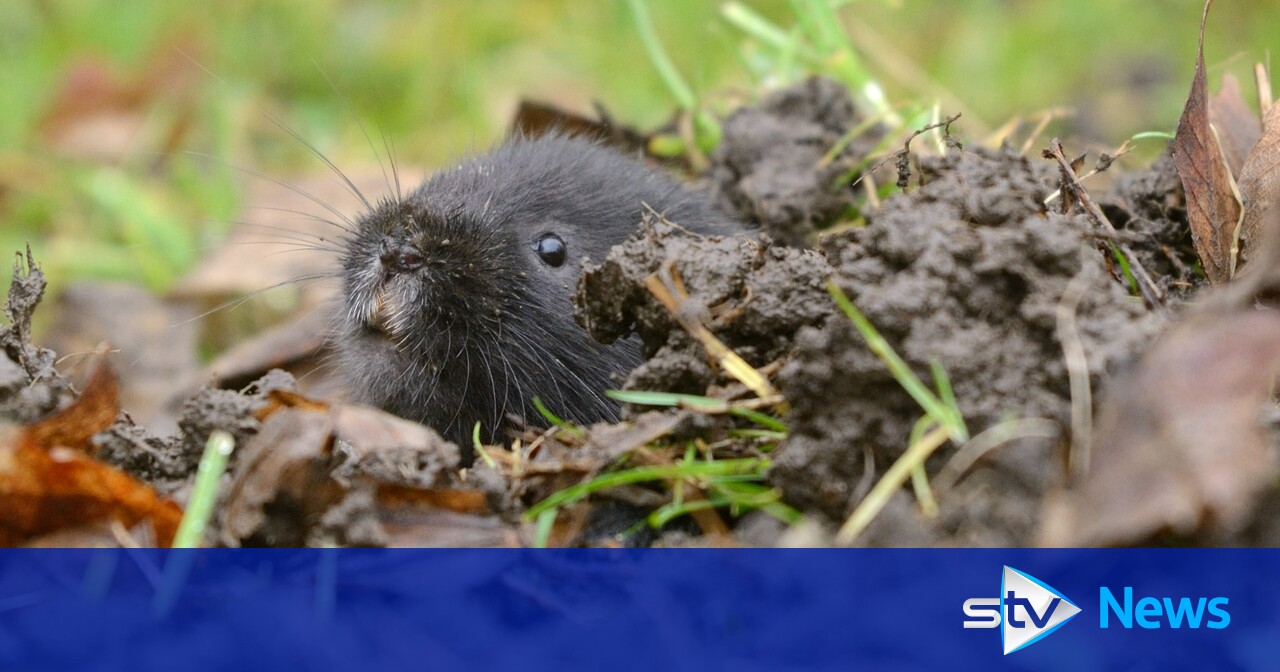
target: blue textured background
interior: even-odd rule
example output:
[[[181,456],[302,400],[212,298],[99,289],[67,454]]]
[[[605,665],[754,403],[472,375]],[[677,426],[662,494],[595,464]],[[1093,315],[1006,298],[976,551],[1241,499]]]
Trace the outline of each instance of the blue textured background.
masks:
[[[0,670],[425,669],[759,670],[938,669],[1280,669],[1280,550],[1013,550],[823,550],[434,551],[426,550],[228,551],[0,551]],[[967,597],[996,597],[1004,563],[1030,573],[1066,594],[1085,611],[1053,635],[1008,657],[1001,656],[999,630],[963,630],[961,605]],[[1226,630],[1099,630],[1097,589],[1104,584],[1117,592],[1132,584],[1138,597],[1228,596],[1231,624]]]

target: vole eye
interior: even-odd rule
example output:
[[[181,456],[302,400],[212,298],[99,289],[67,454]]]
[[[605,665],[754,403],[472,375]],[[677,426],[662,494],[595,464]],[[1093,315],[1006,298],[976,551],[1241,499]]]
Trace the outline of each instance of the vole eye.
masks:
[[[561,238],[554,234],[546,234],[539,238],[534,244],[534,248],[537,253],[543,262],[553,267],[559,267],[565,262],[567,254],[567,246]]]

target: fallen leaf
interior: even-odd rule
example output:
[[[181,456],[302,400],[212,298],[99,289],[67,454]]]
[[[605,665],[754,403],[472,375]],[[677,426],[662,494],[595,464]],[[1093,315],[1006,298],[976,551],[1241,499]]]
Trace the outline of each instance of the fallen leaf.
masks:
[[[99,361],[84,390],[72,405],[26,428],[24,440],[31,445],[47,451],[57,448],[71,448],[85,452],[89,451],[92,436],[110,427],[117,417],[119,389],[114,375],[105,361]]]
[[[396,484],[421,488],[437,488],[448,484],[450,475],[460,466],[461,452],[458,446],[443,439],[432,429],[370,407],[348,404],[335,407],[331,414],[335,436],[343,442],[349,461],[340,471],[341,478],[370,478],[382,484]]]
[[[221,541],[225,546],[238,547],[247,541],[274,546],[302,546],[306,541],[308,532],[326,511],[340,502],[347,489],[332,478],[330,472],[332,437],[332,424],[326,414],[295,408],[281,408],[265,420],[261,429],[241,450],[221,513]]]
[[[113,518],[128,526],[149,520],[154,529],[156,542],[163,546],[169,546],[182,516],[182,510],[172,501],[162,498],[156,491],[121,471],[92,459],[79,451],[63,448],[47,451],[28,442],[20,442],[16,445],[0,445],[0,512],[0,546],[13,546],[47,534]]]
[[[138,153],[141,145],[162,154],[169,154],[179,150],[193,126],[199,99],[200,69],[196,64],[203,49],[198,41],[179,34],[159,45],[126,77],[117,72],[119,64],[94,57],[85,58],[71,65],[51,95],[51,102],[39,122],[39,131],[48,146],[71,156],[115,160]],[[198,55],[191,58],[175,57],[175,52]]]
[[[641,448],[667,435],[688,418],[684,414],[653,412],[647,412],[639,415],[629,422],[592,427],[586,445],[578,452],[583,455],[590,455],[602,464],[607,464],[631,452]]]
[[[182,515],[181,509],[173,502],[162,497],[152,488],[129,475],[87,456],[90,437],[112,425],[117,415],[118,385],[108,366],[104,362],[98,364],[83,392],[71,406],[6,438],[0,438],[0,512],[0,545],[9,546],[24,543],[45,535],[114,519],[128,526],[149,520],[154,530],[154,541],[165,546],[170,544]]]
[[[1248,259],[1266,232],[1264,224],[1275,221],[1268,216],[1280,192],[1280,106],[1271,105],[1263,118],[1263,134],[1249,153],[1239,177],[1238,184],[1244,210],[1240,233],[1241,256],[1242,262]]]
[[[434,511],[475,514],[490,511],[482,491],[451,488],[460,457],[458,447],[442,439],[433,430],[373,408],[347,404],[326,404],[289,391],[273,390],[267,395],[268,403],[257,413],[263,428],[242,448],[222,507],[220,531],[222,544],[235,547],[248,543],[276,546],[298,546],[324,539],[335,525],[345,534],[351,531],[359,537],[343,537],[344,543],[383,543],[387,538],[377,521],[386,515],[402,521]],[[361,493],[376,493],[375,498],[361,499]],[[428,535],[417,538],[424,544]]]
[[[1209,281],[1216,284],[1228,281],[1233,276],[1235,239],[1241,212],[1224,153],[1211,126],[1206,90],[1203,46],[1205,25],[1212,0],[1208,0],[1204,7],[1194,76],[1190,92],[1173,141],[1175,167],[1184,186],[1187,203],[1187,213],[1196,250]]]
[[[1063,538],[1048,540],[1052,546],[1145,544],[1165,530],[1188,536],[1207,524],[1231,532],[1246,523],[1256,495],[1274,483],[1278,465],[1261,418],[1280,368],[1280,315],[1250,311],[1224,319],[1200,319],[1187,322],[1166,335],[1144,359],[1136,373],[1117,384],[1103,407],[1094,444],[1094,465],[1068,504],[1070,512]]]
[[[530,137],[536,137],[555,132],[590,138],[603,142],[624,152],[633,153],[644,151],[649,137],[632,128],[617,124],[602,106],[597,105],[597,118],[592,118],[549,104],[522,98],[512,121],[512,131]]]
[[[486,494],[479,490],[456,490],[406,487],[392,484],[378,486],[377,497],[378,504],[385,507],[402,506],[414,506],[444,509],[457,513],[490,513]]]
[[[1230,171],[1238,180],[1250,151],[1257,142],[1262,132],[1258,117],[1245,101],[1238,80],[1232,75],[1228,73],[1223,75],[1222,87],[1217,94],[1208,98],[1209,120],[1213,127]]]
[[[379,507],[379,520],[386,533],[386,545],[391,548],[517,548],[525,545],[517,529],[495,516],[484,516],[457,513],[445,510],[412,506]]]
[[[123,530],[129,532],[117,524],[102,519],[84,525],[62,529],[26,540],[22,546],[26,548],[104,548],[135,547],[141,546],[130,535],[126,540],[129,546],[125,546],[117,532]],[[149,545],[155,545],[153,540]]]
[[[287,408],[320,413],[328,412],[330,405],[321,401],[317,401],[299,393],[281,389],[273,389],[268,392],[265,405],[255,412],[256,419],[263,422],[278,411]]]
[[[234,346],[219,356],[209,365],[207,378],[212,379],[212,384],[225,389],[241,389],[264,375],[272,369],[284,369],[310,358],[321,356],[323,347],[329,339],[330,317],[325,311],[312,311],[299,320],[286,321]]]
[[[119,382],[120,404],[137,423],[160,435],[176,433],[178,404],[169,403],[175,398],[185,399],[209,379],[201,373],[193,309],[175,302],[164,301],[139,284],[98,280],[70,282],[59,291],[52,311],[53,321],[42,337],[44,347],[65,355],[94,352],[103,341],[109,343],[116,354],[111,358],[112,370]]]

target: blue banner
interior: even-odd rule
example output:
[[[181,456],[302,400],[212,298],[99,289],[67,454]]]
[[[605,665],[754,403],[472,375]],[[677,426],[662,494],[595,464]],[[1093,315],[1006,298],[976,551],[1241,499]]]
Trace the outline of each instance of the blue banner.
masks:
[[[163,551],[111,550],[87,551],[0,550],[0,670],[318,670],[337,669],[686,670],[1011,669],[1044,670],[1265,670],[1280,668],[1280,550],[619,550],[505,551],[487,550]]]

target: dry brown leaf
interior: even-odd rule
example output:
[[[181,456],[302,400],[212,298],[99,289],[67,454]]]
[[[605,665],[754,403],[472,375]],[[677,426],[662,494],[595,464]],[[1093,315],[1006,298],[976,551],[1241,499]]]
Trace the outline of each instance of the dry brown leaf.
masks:
[[[59,530],[26,540],[22,546],[26,548],[129,548],[154,546],[156,542],[152,540],[148,542],[133,538],[133,532],[113,521],[98,520],[91,523]],[[150,532],[144,525],[135,529],[143,536],[149,536]]]
[[[1094,463],[1088,477],[1067,497],[1053,536],[1045,541],[1052,546],[1143,544],[1165,531],[1188,535],[1208,526],[1229,533],[1246,523],[1257,493],[1275,483],[1278,465],[1261,418],[1280,370],[1280,314],[1248,310],[1227,316],[1205,313],[1166,334],[1131,376],[1118,382],[1104,405],[1094,443]]]
[[[444,440],[432,429],[370,407],[348,404],[335,406],[331,413],[334,435],[343,441],[351,459],[350,474],[373,479],[379,483],[396,484],[422,488],[435,488],[448,484],[450,475],[456,471],[461,461],[461,452],[456,445]]]
[[[118,413],[118,382],[108,366],[100,360],[83,391],[71,405],[30,426],[5,432],[0,437],[0,522],[0,545],[24,544],[54,533],[115,520],[129,527],[147,521],[153,528],[148,537],[154,543],[169,545],[182,516],[181,508],[138,480],[87,455],[93,435],[113,425]],[[9,316],[18,324],[15,310]]]
[[[330,315],[324,311],[316,310],[297,320],[290,320],[262,332],[233,346],[210,363],[208,370],[214,385],[227,389],[241,389],[264,375],[272,369],[284,369],[310,358],[322,355],[322,350],[329,338],[329,325]]]
[[[444,511],[474,514],[490,511],[483,492],[450,488],[450,476],[459,465],[459,449],[428,428],[367,406],[322,403],[292,392],[275,389],[268,394],[268,403],[259,413],[263,429],[242,448],[221,513],[221,541],[231,547],[248,542],[295,546],[314,541],[312,534],[319,530],[323,539],[325,519],[351,514],[348,497],[372,485],[377,499],[357,512],[397,524],[391,540],[406,545],[414,535],[404,529],[407,521]],[[381,543],[388,527],[374,535],[346,541],[357,543]],[[416,536],[420,544],[431,538],[447,544],[447,537]]]
[[[656,441],[665,436],[687,419],[682,414],[647,412],[639,415],[629,422],[592,428],[587,441],[581,452],[594,457],[602,464],[606,464]]]
[[[267,393],[267,403],[255,412],[255,416],[260,422],[265,420],[280,410],[288,408],[319,413],[327,412],[330,407],[327,403],[314,400],[302,394],[282,389],[273,389]]]
[[[519,530],[495,516],[485,516],[457,513],[441,509],[393,506],[379,508],[379,520],[386,534],[386,545],[391,548],[517,548],[528,544],[521,537]]]
[[[171,403],[177,399],[184,400],[209,379],[201,374],[193,309],[178,302],[165,301],[146,288],[130,283],[86,280],[71,282],[58,291],[52,315],[54,321],[43,334],[42,345],[64,356],[95,352],[104,341],[117,353],[111,358],[112,370],[119,382],[121,407],[127,409],[133,421],[158,435],[177,433],[177,417],[181,404]]]
[[[1230,280],[1234,270],[1233,250],[1241,209],[1232,186],[1232,178],[1222,149],[1210,123],[1210,113],[1207,99],[1203,50],[1204,30],[1212,0],[1208,0],[1204,7],[1194,76],[1190,92],[1173,141],[1175,167],[1184,186],[1189,221],[1194,244],[1208,279],[1216,284]]]
[[[1271,409],[1280,362],[1280,237],[1272,235],[1258,251],[1256,262],[1243,270],[1236,281],[1205,296],[1191,310],[1187,319],[1162,337],[1129,376],[1113,382],[1098,425],[1094,468],[1075,490],[1049,497],[1043,541],[1050,545],[1102,544],[1112,545],[1144,543],[1166,531],[1187,535],[1203,532],[1213,538],[1229,538],[1252,520],[1259,493],[1274,487],[1280,467],[1264,417]]]
[[[381,507],[404,507],[413,506],[443,509],[457,513],[491,513],[486,494],[479,490],[458,490],[423,488],[415,488],[391,484],[382,484],[377,488],[377,501]]]
[[[247,539],[272,545],[298,546],[305,543],[308,531],[325,512],[341,500],[347,490],[331,477],[329,466],[332,441],[332,424],[327,415],[300,408],[281,408],[265,420],[261,429],[241,450],[221,514],[221,532],[223,545],[238,546]]]
[[[110,160],[137,154],[140,142],[156,152],[169,154],[180,148],[193,125],[198,106],[199,69],[194,58],[173,58],[174,51],[199,54],[202,50],[199,42],[181,34],[154,49],[144,60],[137,75],[123,78],[116,73],[119,64],[96,57],[86,57],[71,65],[52,93],[50,104],[40,119],[39,130],[48,145],[69,155]]]
[[[110,427],[117,417],[119,389],[114,375],[105,361],[99,361],[84,390],[72,405],[26,428],[24,440],[31,445],[47,451],[60,447],[89,452],[91,436]]]
[[[271,180],[259,180],[249,188],[241,221],[225,240],[208,255],[170,291],[170,297],[204,302],[206,309],[219,305],[229,298],[240,297],[272,287],[291,285],[297,288],[299,309],[305,311],[321,305],[337,292],[338,284],[330,281],[296,282],[300,278],[322,278],[331,272],[336,261],[331,249],[344,232],[332,222],[343,223],[336,214],[312,200],[308,195],[321,193],[324,201],[339,213],[359,213],[365,206],[351,190],[332,188],[331,176],[325,175],[283,175]],[[359,191],[372,199],[395,194],[395,188],[380,169],[348,170],[348,177]],[[404,189],[422,180],[428,172],[411,166],[398,166],[398,173]],[[225,317],[220,310],[209,317]]]
[[[90,458],[78,451],[65,448],[46,450],[28,441],[20,441],[16,444],[0,445],[0,512],[0,546],[13,546],[55,532],[113,518],[128,526],[149,520],[154,529],[156,543],[169,546],[182,516],[182,510],[173,502],[163,498],[151,488],[122,472]]]
[[[1261,135],[1262,131],[1258,116],[1245,101],[1238,80],[1232,75],[1228,73],[1223,75],[1222,86],[1218,93],[1208,98],[1209,120],[1216,132],[1218,140],[1232,175],[1239,179],[1247,157]]]
[[[1263,236],[1268,235],[1264,223],[1275,222],[1268,216],[1280,192],[1280,105],[1271,105],[1263,118],[1263,134],[1249,153],[1238,180],[1239,190],[1244,207],[1244,212],[1240,235],[1241,255],[1243,261],[1249,258]]]
[[[553,132],[561,132],[595,139],[610,145],[624,152],[633,153],[645,151],[649,137],[633,128],[617,124],[599,104],[596,108],[597,118],[591,118],[551,104],[522,99],[513,118],[511,127],[514,132],[530,137],[537,137]]]

